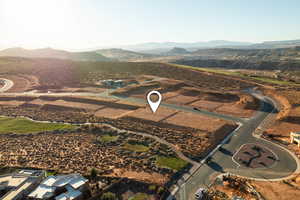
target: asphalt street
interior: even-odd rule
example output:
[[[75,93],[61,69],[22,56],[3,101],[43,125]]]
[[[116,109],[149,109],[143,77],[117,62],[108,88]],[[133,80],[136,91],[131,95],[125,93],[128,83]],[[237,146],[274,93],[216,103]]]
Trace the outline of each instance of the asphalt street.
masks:
[[[4,82],[4,86],[0,88],[0,93],[5,92],[11,88],[11,86],[12,88],[14,84],[13,81],[7,79],[1,78],[0,79],[1,80]]]
[[[294,172],[298,166],[294,157],[285,149],[268,141],[262,139],[253,135],[256,130],[268,116],[276,114],[276,108],[272,101],[258,93],[253,93],[253,95],[257,96],[262,102],[260,110],[256,112],[255,116],[249,119],[244,119],[232,116],[224,115],[204,110],[200,110],[185,106],[163,103],[160,106],[183,111],[202,115],[206,115],[217,118],[233,121],[241,124],[240,128],[236,130],[226,143],[211,156],[210,162],[200,165],[193,163],[195,166],[192,174],[185,174],[190,178],[183,180],[179,180],[177,184],[179,188],[175,196],[178,199],[194,199],[194,192],[200,187],[206,187],[210,184],[213,177],[218,174],[228,172],[238,175],[252,178],[256,178],[264,180],[275,179],[286,177]],[[272,166],[268,168],[252,169],[240,167],[237,163],[232,160],[232,156],[242,145],[248,143],[256,143],[268,148],[277,155],[278,161]],[[138,98],[118,96],[115,96],[108,94],[114,90],[109,90],[102,93],[37,93],[33,92],[15,93],[3,93],[0,95],[27,96],[87,96],[111,98],[126,100],[126,101],[147,104],[146,100]],[[2,79],[6,83],[0,92],[3,92],[9,89],[13,84],[12,80]]]
[[[176,199],[184,200],[187,199],[195,199],[194,194],[199,187],[208,187],[211,183],[212,178],[221,173],[225,173],[227,172],[242,176],[264,180],[283,178],[288,176],[294,172],[297,168],[297,163],[292,155],[283,148],[270,142],[254,136],[252,135],[256,129],[267,116],[276,114],[276,109],[270,100],[262,97],[262,103],[261,110],[256,113],[256,115],[244,123],[222,147],[211,157],[211,161],[204,164],[186,181],[178,181],[179,190],[176,194]],[[240,166],[231,159],[234,154],[242,145],[248,143],[253,143],[262,145],[268,148],[276,154],[279,160],[274,165],[269,168],[252,169]]]
[[[133,97],[119,96],[111,95],[106,91],[107,92],[98,93],[78,92],[68,93],[70,92],[64,93],[66,92],[58,93],[36,93],[31,92],[15,93],[4,93],[0,95],[11,96],[62,96],[76,96],[95,97],[100,97],[117,99],[121,100],[125,100],[129,102],[137,103],[141,103],[146,105],[148,104],[146,100],[146,99],[137,98]],[[177,110],[194,113],[197,114],[203,114],[212,117],[237,122],[244,122],[245,120],[241,118],[217,113],[211,112],[204,110],[199,109],[195,110],[195,109],[191,107],[165,103],[161,102],[160,107],[164,107]],[[110,92],[112,91],[111,89]]]

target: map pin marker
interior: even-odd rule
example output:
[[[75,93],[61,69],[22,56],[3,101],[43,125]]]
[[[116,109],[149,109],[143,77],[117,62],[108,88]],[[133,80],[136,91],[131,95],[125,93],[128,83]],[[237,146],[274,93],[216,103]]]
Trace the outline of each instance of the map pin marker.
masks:
[[[154,114],[158,108],[160,104],[162,99],[162,95],[157,91],[152,91],[147,94],[147,99],[148,103],[150,106],[150,107]],[[156,94],[158,96],[158,100],[155,102],[152,101],[150,97],[152,94]]]

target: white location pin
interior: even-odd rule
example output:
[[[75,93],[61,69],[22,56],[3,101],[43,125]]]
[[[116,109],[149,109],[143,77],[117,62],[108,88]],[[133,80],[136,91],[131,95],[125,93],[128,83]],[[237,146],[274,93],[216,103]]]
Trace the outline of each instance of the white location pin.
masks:
[[[158,108],[160,104],[162,99],[162,95],[157,91],[152,91],[147,94],[147,98],[148,104],[149,104],[151,109],[153,112],[154,114]],[[156,102],[152,102],[151,98],[149,97],[153,94],[156,94],[158,96],[158,100]]]

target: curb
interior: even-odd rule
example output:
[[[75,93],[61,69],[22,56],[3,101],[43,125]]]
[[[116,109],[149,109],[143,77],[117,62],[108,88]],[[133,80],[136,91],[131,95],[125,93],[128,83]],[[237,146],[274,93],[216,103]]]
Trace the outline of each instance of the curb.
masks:
[[[207,159],[212,156],[212,155],[216,153],[216,151],[232,137],[236,132],[237,131],[241,128],[243,124],[239,122],[238,123],[238,127],[235,129],[220,142],[206,157],[201,160],[199,165],[197,166],[193,166],[190,170],[191,173],[187,173],[185,174],[190,174],[186,179],[183,174],[183,176],[182,176],[184,182],[179,188],[179,186],[175,185],[177,186],[172,190],[170,195],[167,198],[167,200],[172,200],[177,193],[180,187],[181,187],[185,185],[186,183],[201,166],[203,166]],[[181,179],[180,178],[177,182],[178,184],[178,181],[183,180]],[[196,169],[193,168],[196,167]]]
[[[289,175],[285,177],[281,178],[269,179],[256,178],[244,176],[238,175],[233,173],[229,173],[231,174],[238,177],[247,179],[251,180],[262,181],[273,181],[271,182],[286,180],[290,179],[294,177],[294,173],[300,173],[300,161],[298,157],[295,154],[285,147],[273,142],[261,137],[261,135],[254,134],[257,129],[252,133],[252,136],[256,138],[264,141],[271,144],[276,146],[289,153],[294,159],[296,163],[297,167],[295,171]],[[274,107],[272,111],[272,112],[278,107],[279,107],[276,101],[275,102],[272,98],[265,96],[263,97],[268,100],[272,103]],[[262,123],[268,119],[269,115],[261,122]]]

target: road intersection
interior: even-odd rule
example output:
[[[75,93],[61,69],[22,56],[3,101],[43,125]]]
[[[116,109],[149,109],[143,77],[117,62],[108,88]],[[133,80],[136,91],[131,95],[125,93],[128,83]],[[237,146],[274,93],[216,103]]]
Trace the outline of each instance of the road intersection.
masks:
[[[229,172],[236,175],[263,180],[271,180],[285,178],[287,177],[299,169],[298,159],[290,152],[286,149],[261,138],[254,134],[258,127],[263,130],[262,122],[270,116],[274,115],[278,112],[276,104],[273,100],[255,91],[249,90],[248,92],[259,99],[261,102],[261,107],[252,118],[245,119],[192,108],[192,107],[163,103],[159,106],[167,107],[173,109],[180,110],[222,119],[233,121],[241,125],[234,131],[219,145],[200,163],[192,162],[193,166],[189,173],[185,174],[182,179],[177,182],[176,190],[173,191],[176,199],[181,199],[185,200],[190,199],[194,199],[194,192],[200,187],[205,187],[209,186],[213,177],[221,173]],[[266,147],[276,154],[278,161],[271,168],[257,169],[250,169],[241,167],[231,159],[233,155],[242,145],[248,143],[253,143],[262,145]],[[110,90],[102,93],[38,93],[34,92],[12,93],[3,93],[13,86],[13,82],[6,79],[2,79],[6,83],[2,89],[0,89],[1,95],[16,96],[86,96],[112,98],[124,100],[137,103],[146,103],[145,99],[121,96],[110,95]],[[209,162],[205,162],[209,156]]]
[[[278,111],[272,100],[257,93],[252,93],[261,100],[261,107],[260,111],[257,111],[256,115],[243,123],[241,127],[233,133],[229,140],[222,145],[211,157],[209,162],[204,162],[187,180],[178,182],[178,190],[175,195],[176,199],[184,200],[189,199],[194,199],[194,194],[199,187],[207,187],[211,184],[212,178],[221,173],[229,173],[248,178],[265,181],[279,180],[287,177],[299,170],[299,160],[290,152],[286,149],[278,145],[263,139],[258,136],[254,135],[255,131],[269,115],[275,115]],[[232,160],[233,155],[243,144],[252,143],[259,144],[272,150],[277,155],[278,159],[275,165],[274,165],[269,168],[252,169],[238,166],[239,165]]]

